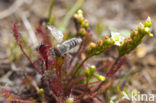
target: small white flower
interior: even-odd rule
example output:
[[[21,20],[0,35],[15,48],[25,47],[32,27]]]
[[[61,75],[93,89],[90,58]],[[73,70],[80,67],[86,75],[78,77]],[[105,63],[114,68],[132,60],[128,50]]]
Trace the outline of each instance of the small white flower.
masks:
[[[150,32],[150,28],[146,27],[145,30],[146,32]]]
[[[112,40],[116,43],[114,44],[118,46],[122,45],[123,42],[125,38],[124,37],[119,34],[121,33],[115,32],[111,32],[111,36]]]
[[[83,11],[80,9],[76,12],[79,14],[83,15]]]
[[[149,17],[146,19],[151,22],[151,18]]]

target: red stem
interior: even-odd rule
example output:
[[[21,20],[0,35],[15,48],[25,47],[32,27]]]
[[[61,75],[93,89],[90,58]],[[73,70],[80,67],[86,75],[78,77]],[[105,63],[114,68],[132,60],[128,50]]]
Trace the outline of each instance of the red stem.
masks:
[[[87,86],[87,84],[80,84],[73,86],[73,88],[77,88]],[[94,82],[88,83],[88,85],[93,85],[91,84],[99,83],[101,81],[96,81]]]
[[[112,67],[106,75],[106,77],[111,77],[119,70],[122,65],[126,60],[126,58],[125,57],[119,58],[121,57],[117,58],[115,62]]]
[[[14,34],[15,40],[16,38],[17,43],[24,55],[32,65],[35,69],[35,70],[41,74],[42,76],[42,74],[34,64],[30,58],[26,53],[23,48],[21,42],[19,38],[19,34],[18,29],[15,23],[12,28]]]

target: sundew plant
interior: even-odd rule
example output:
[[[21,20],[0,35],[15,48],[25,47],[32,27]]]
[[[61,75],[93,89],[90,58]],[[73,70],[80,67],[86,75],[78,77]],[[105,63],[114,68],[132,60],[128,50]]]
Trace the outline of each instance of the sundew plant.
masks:
[[[33,78],[29,76],[25,76],[25,85],[30,85],[30,88],[35,88],[36,98],[31,98],[27,99],[19,98],[14,97],[8,90],[2,90],[8,100],[13,103],[19,102],[24,103],[103,103],[98,97],[106,92],[112,85],[115,79],[114,77],[115,75],[126,60],[126,56],[134,50],[137,46],[141,44],[146,36],[152,37],[154,35],[150,31],[152,23],[149,16],[146,21],[142,24],[142,23],[139,24],[137,29],[132,30],[130,36],[126,38],[122,36],[117,32],[111,32],[110,36],[105,36],[99,40],[96,40],[92,37],[96,35],[92,33],[90,28],[89,21],[85,18],[82,10],[78,9],[73,15],[72,19],[75,25],[76,34],[75,32],[74,35],[66,34],[65,36],[64,30],[58,28],[53,25],[50,18],[43,20],[36,29],[36,34],[39,34],[40,38],[42,42],[37,48],[35,52],[39,54],[35,57],[35,60],[32,60],[25,50],[23,44],[22,38],[19,36],[21,35],[18,23],[13,23],[12,28],[13,34],[18,46],[21,50],[23,54],[28,60],[36,72],[36,73],[40,75],[42,80],[41,79],[40,87],[38,84],[34,84]],[[108,58],[103,55],[109,52],[114,48],[117,50],[118,56],[114,58],[112,62],[107,63],[107,65],[103,63],[99,65],[101,61],[95,60],[91,58],[95,58],[98,56],[102,58]],[[95,62],[89,63],[90,60]]]

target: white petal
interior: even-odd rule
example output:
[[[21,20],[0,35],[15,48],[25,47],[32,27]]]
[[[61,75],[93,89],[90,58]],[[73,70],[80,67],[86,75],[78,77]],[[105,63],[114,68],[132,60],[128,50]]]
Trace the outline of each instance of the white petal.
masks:
[[[120,34],[121,33],[115,32],[111,32],[111,36],[119,36]]]
[[[125,38],[122,36],[120,36],[119,39],[119,41],[124,41]]]
[[[122,44],[118,41],[115,41],[115,45],[120,46]]]

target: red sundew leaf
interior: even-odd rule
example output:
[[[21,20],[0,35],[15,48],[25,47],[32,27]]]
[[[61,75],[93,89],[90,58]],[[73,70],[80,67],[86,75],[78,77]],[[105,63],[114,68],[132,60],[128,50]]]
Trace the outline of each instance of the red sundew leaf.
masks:
[[[60,77],[61,75],[61,71],[63,66],[65,62],[64,63],[64,58],[60,57],[58,58],[57,59],[56,64],[55,68],[56,66],[56,71],[58,76]]]
[[[55,78],[52,78],[49,82],[50,86],[57,95],[61,95],[59,94],[63,93],[60,85],[61,84],[59,80]]]
[[[47,28],[43,25],[38,25],[40,26],[36,28],[36,32],[40,34],[42,37],[43,43],[49,46],[52,46],[52,43],[50,37],[48,37],[46,33],[46,29],[44,28]]]
[[[14,35],[17,39],[19,35],[17,34],[19,34],[18,29],[16,25],[16,23],[14,23],[12,29],[14,33]]]
[[[25,51],[24,51],[22,43],[19,37],[19,31],[17,26],[15,22],[12,27],[14,38],[15,36],[16,41],[22,52],[24,56],[25,56],[35,69],[35,70],[41,74],[37,67],[36,68],[36,64],[35,66],[32,61]]]
[[[122,65],[126,60],[126,58],[124,57],[122,57],[115,66],[115,67],[110,70],[106,75],[107,77],[111,77],[119,70]]]
[[[12,27],[13,33],[14,36],[18,44],[22,45],[20,40],[19,37],[19,33],[18,28],[15,22]]]
[[[111,77],[110,81],[109,81],[101,88],[100,92],[101,94],[106,92],[112,85],[114,83],[114,79],[112,78]]]

